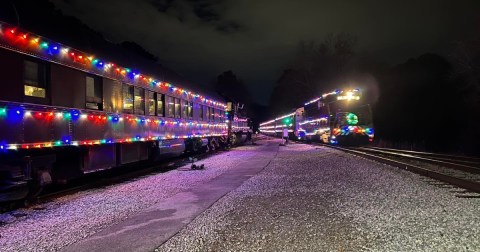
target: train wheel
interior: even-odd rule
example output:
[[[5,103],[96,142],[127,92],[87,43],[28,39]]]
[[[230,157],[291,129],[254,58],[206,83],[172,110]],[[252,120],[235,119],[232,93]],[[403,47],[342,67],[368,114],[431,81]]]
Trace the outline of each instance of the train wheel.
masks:
[[[216,149],[216,142],[213,138],[210,142],[210,149],[211,151],[215,151]]]
[[[29,193],[27,197],[27,203],[28,205],[28,201],[34,201],[35,198],[42,192],[46,185],[51,184],[52,182],[51,172],[51,168],[50,167],[46,167],[43,169],[35,167],[33,168],[32,166],[32,178],[30,182],[29,180]]]
[[[237,138],[236,134],[231,134],[230,138],[230,142],[231,146],[233,146],[237,145]]]

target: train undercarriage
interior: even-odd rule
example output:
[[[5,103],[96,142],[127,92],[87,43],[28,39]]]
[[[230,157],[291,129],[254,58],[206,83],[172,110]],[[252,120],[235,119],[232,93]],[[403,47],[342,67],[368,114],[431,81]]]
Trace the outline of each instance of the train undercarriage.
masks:
[[[39,195],[46,186],[53,184],[66,184],[70,181],[81,177],[89,173],[115,168],[136,163],[145,165],[158,163],[169,158],[177,157],[183,154],[193,155],[204,152],[212,152],[219,149],[228,147],[226,135],[216,137],[180,139],[125,143],[116,143],[104,145],[80,146],[65,146],[59,147],[23,150],[5,150],[0,153],[0,202],[8,202],[34,198]]]

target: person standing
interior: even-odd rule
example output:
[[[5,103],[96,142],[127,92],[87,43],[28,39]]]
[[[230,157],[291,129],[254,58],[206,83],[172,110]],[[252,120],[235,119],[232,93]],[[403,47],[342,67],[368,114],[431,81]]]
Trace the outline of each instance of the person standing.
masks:
[[[284,128],[283,131],[283,137],[285,140],[285,144],[289,143],[288,142],[288,128]]]

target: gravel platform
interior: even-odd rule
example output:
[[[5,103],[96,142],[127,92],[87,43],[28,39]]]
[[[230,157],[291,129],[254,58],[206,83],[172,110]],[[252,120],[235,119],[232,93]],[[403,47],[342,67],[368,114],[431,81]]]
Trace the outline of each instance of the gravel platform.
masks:
[[[223,197],[176,235],[161,246],[155,251],[480,251],[480,198],[456,198],[449,188],[438,187],[427,183],[425,179],[415,174],[324,147],[318,147],[299,144],[292,144],[282,148],[274,161],[260,173],[246,181],[243,185]]]
[[[427,179],[415,174],[328,148],[299,144],[291,144],[279,148],[277,155],[262,171],[251,177],[240,186],[221,198],[158,248],[155,251],[480,251],[480,198],[456,198],[453,189],[429,184]],[[205,164],[206,169],[202,171],[175,171],[147,176],[120,184],[73,194],[33,208],[23,209],[0,215],[0,251],[58,251],[136,215],[140,212],[188,189],[211,181],[256,155],[263,155],[264,145],[242,147],[216,155],[200,162]],[[264,144],[272,141],[260,141]]]
[[[198,161],[197,164],[205,164],[205,170],[185,171],[188,165],[172,171],[144,176],[123,183],[96,189],[89,190],[58,198],[50,202],[25,209],[21,209],[0,215],[0,251],[57,251],[69,246],[123,221],[173,196],[209,182],[237,167],[239,163],[252,158],[259,158],[264,154],[263,150],[265,146],[259,145],[249,145],[236,148],[230,151],[218,153],[206,159]],[[276,143],[274,149],[279,149]],[[111,251],[116,251],[113,247]]]

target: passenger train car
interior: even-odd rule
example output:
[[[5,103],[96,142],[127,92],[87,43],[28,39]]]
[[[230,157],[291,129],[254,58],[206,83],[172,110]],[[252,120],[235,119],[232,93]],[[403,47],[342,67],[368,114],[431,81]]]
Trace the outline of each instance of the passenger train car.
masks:
[[[195,151],[200,148],[209,149],[218,147],[219,141],[227,137],[227,129],[225,113],[226,105],[222,97],[216,100],[191,90],[187,90],[154,76],[148,76],[136,70],[125,67],[4,23],[0,24],[0,201],[21,199],[40,190],[44,185],[54,182],[64,182],[87,173],[137,162],[158,160],[164,157],[180,154],[185,151]]]
[[[366,144],[373,141],[374,135],[372,116],[370,105],[362,103],[361,97],[361,93],[359,89],[354,89],[350,90],[338,90],[325,94],[306,103],[294,112],[260,124],[260,131],[264,134],[272,136],[281,137],[285,128],[288,130],[289,138],[308,141],[318,141],[331,144],[352,145]]]

